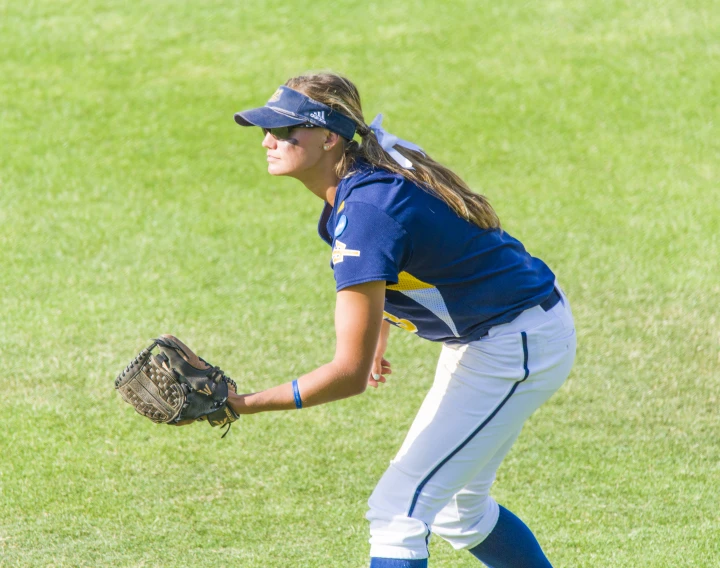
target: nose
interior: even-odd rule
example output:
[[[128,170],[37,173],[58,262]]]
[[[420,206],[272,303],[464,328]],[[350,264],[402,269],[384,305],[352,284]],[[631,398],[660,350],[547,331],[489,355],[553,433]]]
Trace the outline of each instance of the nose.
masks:
[[[277,145],[277,141],[275,137],[274,137],[268,132],[267,131],[261,145],[267,149],[275,149]]]

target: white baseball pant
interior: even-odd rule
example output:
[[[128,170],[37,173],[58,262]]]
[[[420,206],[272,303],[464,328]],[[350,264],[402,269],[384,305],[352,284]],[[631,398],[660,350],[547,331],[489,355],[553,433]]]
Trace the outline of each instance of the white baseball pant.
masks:
[[[493,529],[498,519],[499,507],[489,494],[497,469],[515,441],[528,417],[560,387],[568,376],[575,357],[576,339],[572,314],[566,298],[563,294],[560,301],[546,313],[540,306],[526,310],[511,322],[491,328],[488,335],[480,340],[466,345],[443,345],[433,386],[428,393],[399,451],[382,477],[369,500],[371,557],[419,559],[428,557],[428,544],[431,533],[439,535],[457,549],[469,549],[483,541]]]

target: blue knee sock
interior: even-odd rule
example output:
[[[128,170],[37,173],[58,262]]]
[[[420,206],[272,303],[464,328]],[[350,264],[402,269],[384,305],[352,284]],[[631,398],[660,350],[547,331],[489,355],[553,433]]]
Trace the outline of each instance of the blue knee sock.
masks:
[[[371,559],[370,568],[427,568],[428,564],[428,559],[397,559],[374,557]]]
[[[500,511],[497,523],[493,530],[484,541],[468,551],[484,563],[490,568],[552,568],[531,530],[517,516],[500,505]]]

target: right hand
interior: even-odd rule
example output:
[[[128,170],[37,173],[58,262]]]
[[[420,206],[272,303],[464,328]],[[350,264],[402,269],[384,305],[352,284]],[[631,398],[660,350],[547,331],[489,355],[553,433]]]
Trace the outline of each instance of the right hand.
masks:
[[[390,324],[385,320],[382,325],[380,334],[373,362],[371,373],[368,379],[368,385],[376,389],[380,383],[386,383],[386,375],[392,374],[391,363],[384,358],[388,340]]]
[[[392,373],[391,364],[384,357],[374,360],[372,371],[368,381],[370,387],[377,388],[380,383],[386,383],[386,377],[384,376]]]

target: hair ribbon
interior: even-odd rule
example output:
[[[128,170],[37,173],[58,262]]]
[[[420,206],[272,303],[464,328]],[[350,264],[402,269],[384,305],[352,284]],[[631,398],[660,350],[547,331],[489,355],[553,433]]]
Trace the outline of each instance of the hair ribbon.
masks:
[[[424,151],[420,147],[413,143],[401,139],[394,135],[389,133],[383,129],[381,125],[383,118],[383,114],[378,114],[369,126],[370,130],[374,133],[379,144],[393,159],[397,163],[402,167],[406,169],[414,169],[412,162],[395,149],[395,145],[413,150],[425,155]]]

